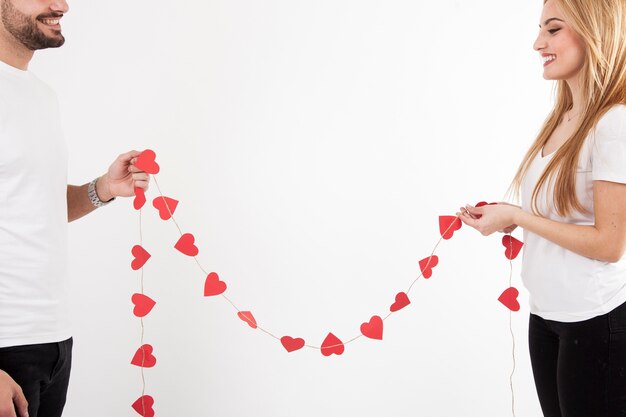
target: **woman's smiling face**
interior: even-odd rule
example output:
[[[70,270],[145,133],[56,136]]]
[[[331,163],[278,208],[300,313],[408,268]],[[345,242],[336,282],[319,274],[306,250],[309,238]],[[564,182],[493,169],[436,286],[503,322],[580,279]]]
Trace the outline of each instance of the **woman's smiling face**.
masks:
[[[555,0],[548,0],[544,5],[540,23],[540,31],[533,47],[541,54],[544,70],[543,75],[546,80],[571,80],[576,77],[583,66],[585,61],[586,48],[582,38],[568,23]]]

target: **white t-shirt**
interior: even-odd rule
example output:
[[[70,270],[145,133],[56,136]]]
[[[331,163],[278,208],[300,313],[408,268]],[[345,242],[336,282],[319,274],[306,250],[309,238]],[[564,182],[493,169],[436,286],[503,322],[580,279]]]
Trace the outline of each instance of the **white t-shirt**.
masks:
[[[57,96],[49,87],[28,71],[19,70],[0,61],[0,347],[63,341],[71,336],[68,311],[67,288],[68,275],[67,266],[67,149],[62,132]]]
[[[610,263],[589,258],[576,254],[533,233],[524,230],[524,250],[522,270],[522,278],[530,296],[530,311],[545,319],[566,322],[582,321],[609,312],[626,301],[626,256],[616,263]],[[608,111],[589,134],[581,151],[576,177],[576,193],[583,207],[588,209],[588,213],[573,212],[567,217],[561,217],[555,212],[552,196],[553,187],[543,187],[537,198],[539,211],[543,216],[556,221],[580,225],[595,225],[593,198],[593,180],[601,180],[626,184],[626,105],[616,105]],[[532,162],[522,182],[522,209],[531,213],[531,197],[535,184],[554,154],[542,157],[540,153]]]

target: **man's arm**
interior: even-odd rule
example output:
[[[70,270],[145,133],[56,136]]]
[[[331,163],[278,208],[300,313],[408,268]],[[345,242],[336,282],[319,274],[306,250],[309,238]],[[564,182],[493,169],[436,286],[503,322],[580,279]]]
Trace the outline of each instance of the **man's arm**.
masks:
[[[136,151],[131,151],[121,155],[112,163],[107,172],[96,180],[95,185],[95,192],[98,199],[102,202],[107,202],[116,197],[128,197],[133,196],[135,187],[147,189],[149,182],[149,175],[141,171],[133,165],[140,152]],[[89,196],[89,184],[85,184],[81,186],[68,185],[67,190],[68,222],[71,222],[84,216],[93,211],[96,207],[92,202]]]

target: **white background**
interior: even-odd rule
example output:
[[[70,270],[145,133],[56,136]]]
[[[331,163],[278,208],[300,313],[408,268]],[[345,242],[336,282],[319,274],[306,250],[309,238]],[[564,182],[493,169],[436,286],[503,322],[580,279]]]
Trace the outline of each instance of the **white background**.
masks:
[[[397,292],[406,290],[418,272],[418,261],[429,255],[438,238],[438,215],[455,213],[461,204],[501,200],[520,160],[540,126],[551,104],[551,84],[543,80],[539,56],[532,50],[542,2],[365,0],[300,0],[112,1],[101,3],[75,1],[63,22],[67,44],[60,49],[38,52],[30,68],[59,92],[70,153],[70,181],[80,185],[102,173],[119,152],[154,148],[163,171],[156,178],[164,194],[181,201],[175,215],[183,231],[194,233],[200,248],[199,263],[229,283],[227,294],[241,309],[252,311],[260,325],[277,335],[299,336],[318,347],[329,331],[346,341],[359,333],[359,325],[375,314],[385,315]],[[311,348],[288,354],[277,341],[245,325],[225,299],[203,297],[204,276],[193,260],[172,249],[179,235],[174,223],[160,221],[148,202],[143,215],[143,243],[152,255],[145,268],[145,290],[158,304],[145,321],[145,342],[154,345],[158,365],[146,371],[147,393],[155,397],[157,416],[496,416],[512,415],[509,379],[513,361],[508,311],[496,299],[508,285],[509,267],[499,235],[484,238],[466,226],[438,248],[439,263],[430,281],[419,280],[410,295],[413,304],[386,320],[383,342],[362,338],[347,346],[343,356],[325,357]],[[130,248],[139,241],[139,219],[130,199],[119,201],[70,226],[75,350],[73,374],[65,417],[135,416],[130,406],[141,393],[140,371],[128,363],[139,345],[140,323],[132,314],[131,294],[139,291],[139,273],[130,270]],[[514,263],[513,283],[521,290],[522,311],[513,315],[517,364],[514,381],[517,416],[540,416],[527,351],[527,297],[519,278],[521,256]],[[148,195],[150,201],[158,194],[154,181]]]

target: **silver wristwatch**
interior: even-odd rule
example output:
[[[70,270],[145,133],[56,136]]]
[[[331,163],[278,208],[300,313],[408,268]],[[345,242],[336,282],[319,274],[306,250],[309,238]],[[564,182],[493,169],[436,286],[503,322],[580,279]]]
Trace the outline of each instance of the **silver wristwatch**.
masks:
[[[115,197],[107,201],[102,201],[98,196],[96,190],[96,183],[98,179],[97,177],[96,179],[92,180],[88,185],[88,196],[90,200],[94,207],[98,208],[106,205],[115,200]]]

